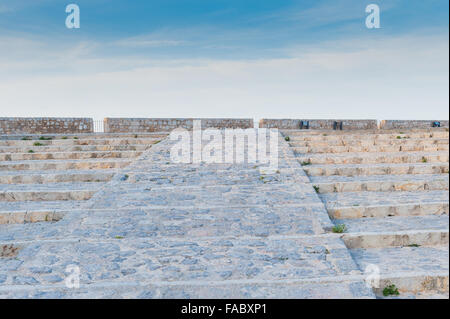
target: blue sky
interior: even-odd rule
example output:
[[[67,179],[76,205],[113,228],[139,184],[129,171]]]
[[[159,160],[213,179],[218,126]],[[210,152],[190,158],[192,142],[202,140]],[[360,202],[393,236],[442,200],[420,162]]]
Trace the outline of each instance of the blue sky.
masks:
[[[0,0],[0,116],[128,116],[183,116],[280,117],[374,118],[448,118],[448,0],[386,0],[378,1],[344,0],[128,0]],[[65,27],[65,6],[70,3],[77,3],[81,11],[81,29],[70,30]],[[366,29],[365,24],[365,7],[373,2],[381,7],[381,29]]]

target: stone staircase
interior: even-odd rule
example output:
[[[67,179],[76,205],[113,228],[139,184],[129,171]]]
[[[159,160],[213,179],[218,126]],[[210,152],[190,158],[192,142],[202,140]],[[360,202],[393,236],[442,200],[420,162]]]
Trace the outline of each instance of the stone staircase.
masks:
[[[82,134],[78,136],[73,135],[11,136],[4,136],[0,141],[0,224],[51,221],[61,218],[60,212],[79,208],[110,180],[118,170],[130,164],[133,159],[137,157],[151,145],[165,137],[165,134]]]
[[[268,175],[260,163],[212,164],[176,164],[171,162],[170,151],[175,142],[167,139],[145,151],[131,164],[121,170],[86,202],[82,209],[74,208],[56,223],[37,223],[3,225],[0,229],[0,241],[4,252],[0,262],[0,297],[5,298],[373,298],[374,294],[365,284],[363,275],[339,235],[325,231],[333,226],[324,206],[287,143],[280,137],[278,170]],[[64,282],[69,264],[80,268],[80,288],[67,288]]]
[[[42,151],[28,154],[69,152],[92,154],[135,152],[135,157],[101,158],[94,155],[68,155],[67,159],[56,158],[12,160],[0,162],[1,206],[8,218],[0,227],[0,298],[376,298],[387,285],[396,284],[402,297],[441,297],[448,294],[448,155],[443,154],[448,146],[448,132],[443,130],[417,131],[403,132],[351,132],[287,131],[282,134],[291,138],[288,144],[280,134],[278,168],[275,172],[268,172],[263,163],[216,164],[212,163],[178,164],[172,162],[170,152],[176,142],[157,134],[116,134],[79,136],[42,141]],[[366,285],[368,265],[377,265],[381,276],[380,288],[373,290]],[[27,151],[36,141],[0,140],[5,150]],[[80,288],[70,288],[65,283],[73,266],[79,267]],[[370,144],[377,145],[371,154],[384,162],[378,165],[367,152]],[[332,232],[337,224],[346,224],[345,233]],[[397,147],[411,147],[407,152],[386,147],[392,142]],[[48,212],[45,218],[37,213]],[[416,144],[407,141],[422,140]]]
[[[379,131],[325,131],[291,130],[283,132],[285,136],[310,179],[326,208],[335,225],[345,225],[342,237],[361,271],[372,265],[376,266],[381,276],[381,286],[374,290],[378,296],[383,296],[383,289],[394,284],[400,293],[400,297],[423,296],[448,297],[448,288],[449,184],[449,134],[447,129],[431,129],[429,130]]]

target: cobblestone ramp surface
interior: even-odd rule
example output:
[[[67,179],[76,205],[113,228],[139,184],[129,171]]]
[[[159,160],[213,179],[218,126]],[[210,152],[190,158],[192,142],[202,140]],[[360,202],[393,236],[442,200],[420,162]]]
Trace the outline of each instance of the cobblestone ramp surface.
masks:
[[[5,298],[286,298],[374,298],[372,290],[366,287],[361,270],[355,262],[340,235],[328,233],[332,224],[326,209],[287,143],[280,139],[279,150],[279,169],[273,174],[265,174],[258,164],[171,164],[170,157],[171,141],[166,139],[145,152],[129,166],[121,170],[81,207],[62,212],[64,218],[54,223],[45,223],[0,225],[0,242],[3,250],[0,260],[0,297]],[[67,266],[76,265],[80,270],[80,288],[67,288],[65,284]]]

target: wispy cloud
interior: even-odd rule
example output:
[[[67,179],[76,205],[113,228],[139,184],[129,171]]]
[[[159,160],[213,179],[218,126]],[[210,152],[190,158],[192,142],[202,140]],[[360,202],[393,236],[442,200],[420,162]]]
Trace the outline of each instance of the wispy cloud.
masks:
[[[191,18],[192,23],[174,23],[156,27],[129,29],[122,33],[100,34],[85,22],[81,30],[72,32],[64,29],[64,11],[60,11],[61,30],[45,33],[30,24],[34,31],[29,33],[20,28],[0,32],[0,102],[3,116],[38,116],[42,115],[69,116],[205,116],[332,117],[413,118],[448,118],[448,27],[439,25],[416,28],[404,28],[402,32],[386,32],[387,28],[371,32],[364,28],[365,1],[340,0],[332,1],[317,0],[310,5],[264,11],[265,14],[239,16],[239,24],[223,21],[219,23]],[[383,12],[391,10],[398,15],[403,10],[396,10],[396,5],[404,0],[379,0]],[[6,2],[0,0],[0,7]],[[17,5],[26,3],[20,0]]]
[[[141,38],[132,38],[130,39],[120,40],[114,43],[115,45],[129,47],[141,47],[139,48],[146,47],[152,48],[157,47],[168,47],[179,46],[188,44],[188,42],[186,41],[170,40],[156,40]]]
[[[110,116],[209,116],[327,117],[370,118],[448,118],[448,37],[430,37],[404,36],[367,41],[360,40],[357,48],[351,45],[355,40],[331,42],[304,50],[300,47],[290,49],[290,58],[247,60],[195,59],[162,61],[134,59],[132,66],[112,70],[108,65],[126,64],[127,56],[91,59],[82,46],[72,59],[73,68],[64,73],[29,76],[13,79],[0,78],[0,105],[7,105],[8,109],[2,109],[6,116],[37,116],[43,113],[58,116],[81,115],[99,117]],[[29,64],[31,70],[40,66]],[[80,68],[84,72],[71,72]]]

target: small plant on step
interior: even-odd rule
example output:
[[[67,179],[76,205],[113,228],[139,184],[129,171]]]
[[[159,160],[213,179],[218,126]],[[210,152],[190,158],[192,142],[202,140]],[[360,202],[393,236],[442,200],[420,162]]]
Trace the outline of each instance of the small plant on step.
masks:
[[[22,140],[26,141],[27,140],[31,140],[31,138],[29,137],[24,137],[20,140]]]
[[[310,160],[306,161],[301,162],[302,167],[303,166],[307,166],[312,164]]]
[[[28,153],[34,153],[34,151],[32,150],[28,150]]]
[[[289,142],[290,141],[290,137],[288,136],[286,136],[285,139],[285,141]]]
[[[52,138],[50,137],[46,137],[42,136],[38,139],[41,140],[52,140]]]
[[[73,139],[77,139],[79,138],[75,136],[74,138],[73,136]]]
[[[318,193],[320,192],[320,187],[315,185],[313,187],[317,194]]]
[[[43,146],[43,144],[39,142],[35,142],[34,144],[33,142],[33,146]]]
[[[335,225],[332,229],[332,232],[335,233],[344,233],[347,229],[347,228],[345,224],[337,224],[339,225]]]
[[[427,163],[428,161],[426,157],[422,157],[422,163]]]
[[[69,138],[67,136],[63,136],[61,139],[65,140]]]
[[[388,296],[398,296],[400,294],[397,287],[393,284],[388,286],[383,289],[383,296],[387,297]]]

